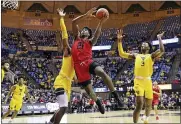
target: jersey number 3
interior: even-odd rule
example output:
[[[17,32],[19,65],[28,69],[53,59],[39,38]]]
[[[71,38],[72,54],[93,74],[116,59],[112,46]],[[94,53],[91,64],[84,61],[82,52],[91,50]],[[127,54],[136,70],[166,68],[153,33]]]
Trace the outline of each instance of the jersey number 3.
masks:
[[[144,66],[146,64],[144,63],[145,57],[141,57],[142,59],[141,66]]]
[[[79,42],[77,48],[78,49],[83,49],[84,45],[84,43],[83,42]]]

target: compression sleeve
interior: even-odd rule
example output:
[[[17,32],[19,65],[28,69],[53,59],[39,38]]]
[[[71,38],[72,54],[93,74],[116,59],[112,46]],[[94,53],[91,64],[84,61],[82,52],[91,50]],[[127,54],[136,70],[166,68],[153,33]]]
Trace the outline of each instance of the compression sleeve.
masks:
[[[64,18],[62,17],[60,20],[60,25],[62,33],[62,39],[68,39],[68,36],[66,27],[64,22]]]
[[[123,58],[129,58],[129,53],[125,53],[123,50],[122,43],[118,43],[118,47],[119,55]]]

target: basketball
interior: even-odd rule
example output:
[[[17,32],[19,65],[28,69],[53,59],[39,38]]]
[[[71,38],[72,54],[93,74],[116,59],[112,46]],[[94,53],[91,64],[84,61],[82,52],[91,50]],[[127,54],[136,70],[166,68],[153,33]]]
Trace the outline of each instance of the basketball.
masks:
[[[107,15],[108,17],[109,15],[109,14],[108,10],[104,8],[100,8],[96,13],[96,17],[99,19],[101,19]]]

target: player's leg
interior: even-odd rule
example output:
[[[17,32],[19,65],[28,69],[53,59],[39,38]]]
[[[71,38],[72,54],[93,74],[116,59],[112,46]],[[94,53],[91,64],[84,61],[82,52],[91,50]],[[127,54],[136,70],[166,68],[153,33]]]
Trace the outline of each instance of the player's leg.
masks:
[[[136,96],[136,107],[133,113],[133,122],[136,123],[137,123],[140,115],[141,109],[142,111],[144,97],[142,96]]]
[[[7,112],[3,115],[2,119],[6,118],[11,112],[15,110],[15,100],[12,98],[10,102],[9,108],[8,112]]]
[[[154,109],[156,117],[156,120],[159,120],[158,113],[158,102],[156,101],[155,100]]]
[[[103,107],[101,102],[97,97],[92,87],[91,81],[89,80],[87,81],[82,84],[85,90],[92,100],[93,99],[95,101],[98,107],[100,112],[103,114],[105,113],[104,107]]]
[[[98,63],[97,65],[94,61],[90,66],[90,72],[91,74],[95,74],[101,77],[106,85],[107,85],[114,97],[115,97],[116,101],[118,101],[118,103],[121,107],[123,105],[121,100],[120,100],[119,96],[114,87],[113,83],[111,79],[102,68],[103,67],[98,66]]]
[[[137,123],[140,115],[140,113],[142,109],[144,102],[144,96],[143,98],[144,94],[144,90],[142,85],[142,81],[138,80],[139,79],[134,79],[134,89],[136,96],[136,107],[133,113],[133,122],[136,123]]]
[[[9,109],[2,117],[2,119],[5,119],[12,111]]]
[[[147,86],[145,90],[145,115],[146,117],[144,123],[148,123],[149,116],[152,108],[153,92],[152,87],[152,83],[151,82],[149,83],[148,81]]]
[[[68,107],[68,98],[67,93],[63,90],[65,89],[60,88],[55,91],[57,97],[56,97],[59,104],[59,108],[54,114],[52,118],[51,118],[49,123],[52,124],[59,124]]]

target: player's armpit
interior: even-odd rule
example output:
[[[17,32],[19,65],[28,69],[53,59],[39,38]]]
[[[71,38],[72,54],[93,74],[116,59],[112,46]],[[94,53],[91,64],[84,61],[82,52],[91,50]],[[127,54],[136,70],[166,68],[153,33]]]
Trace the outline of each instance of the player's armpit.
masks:
[[[152,59],[160,58],[164,53],[163,51],[162,53],[159,49],[157,50],[151,54]]]

